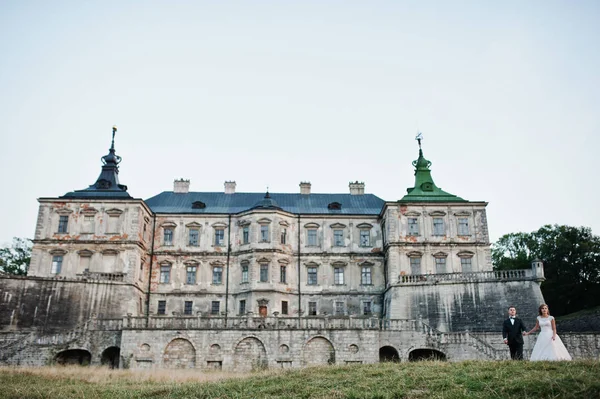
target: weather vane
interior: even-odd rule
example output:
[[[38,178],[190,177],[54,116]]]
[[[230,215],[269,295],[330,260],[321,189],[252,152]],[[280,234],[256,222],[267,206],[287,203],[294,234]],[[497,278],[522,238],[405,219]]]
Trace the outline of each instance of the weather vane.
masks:
[[[117,129],[116,125],[113,125],[112,130],[112,139],[111,148],[114,148],[114,142],[115,134],[117,130]]]
[[[415,138],[418,142],[419,147],[421,150],[421,141],[423,140],[423,136],[421,132],[418,132],[417,136]]]

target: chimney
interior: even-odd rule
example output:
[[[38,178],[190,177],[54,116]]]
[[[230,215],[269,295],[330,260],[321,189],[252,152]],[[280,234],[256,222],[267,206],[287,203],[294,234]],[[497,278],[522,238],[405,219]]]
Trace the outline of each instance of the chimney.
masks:
[[[174,193],[187,193],[189,192],[190,180],[186,180],[182,178],[178,180],[174,180],[174,190],[173,188]]]
[[[309,182],[302,182],[299,184],[300,188],[300,193],[303,194],[307,195],[311,193],[311,183]]]
[[[225,194],[234,194],[235,192],[236,186],[236,182],[234,181],[225,181],[224,186],[224,190]]]
[[[350,194],[353,195],[363,195],[365,186],[364,182],[360,182],[356,181],[357,182],[350,182],[349,185]]]

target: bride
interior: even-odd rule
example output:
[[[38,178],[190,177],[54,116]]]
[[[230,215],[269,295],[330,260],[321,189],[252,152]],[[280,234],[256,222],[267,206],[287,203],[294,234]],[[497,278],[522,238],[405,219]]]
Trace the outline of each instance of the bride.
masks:
[[[531,354],[530,361],[543,361],[547,360],[551,361],[558,360],[570,360],[572,359],[557,333],[556,332],[556,324],[553,316],[549,315],[549,308],[545,303],[539,306],[539,315],[537,319],[535,327],[530,331],[523,334],[524,335],[528,335],[536,331],[541,327],[541,330]]]

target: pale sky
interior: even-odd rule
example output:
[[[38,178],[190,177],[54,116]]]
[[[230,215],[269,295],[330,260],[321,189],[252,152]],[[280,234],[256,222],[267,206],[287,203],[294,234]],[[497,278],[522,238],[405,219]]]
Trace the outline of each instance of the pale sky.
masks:
[[[400,199],[413,184],[413,161],[417,156],[416,131],[423,131],[425,157],[432,161],[433,180],[444,190],[472,201],[486,201],[491,241],[509,232],[532,231],[547,223],[587,226],[600,235],[599,187],[597,173],[600,168],[600,2],[596,1],[207,1],[81,2],[0,0],[0,115],[2,138],[0,216],[0,244],[10,243],[12,237],[33,237],[40,197],[56,197],[94,183],[110,144],[111,126],[117,124],[116,150],[123,159],[119,176],[133,197],[145,199],[171,188],[175,178],[191,178],[191,191],[223,191],[224,180],[236,180],[238,192],[299,192],[299,181],[311,181],[313,193],[347,193],[349,181],[365,181],[366,191],[389,201]]]

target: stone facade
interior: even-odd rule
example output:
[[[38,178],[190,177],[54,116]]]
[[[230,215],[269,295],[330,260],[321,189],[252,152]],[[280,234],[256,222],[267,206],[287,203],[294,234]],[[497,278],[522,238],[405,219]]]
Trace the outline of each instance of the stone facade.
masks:
[[[535,263],[530,270],[496,272],[492,270],[485,202],[470,202],[440,190],[432,181],[428,162],[420,151],[415,167],[415,186],[399,201],[387,202],[365,192],[364,183],[350,182],[348,194],[312,194],[310,183],[301,182],[299,194],[235,193],[235,182],[226,181],[223,193],[190,192],[190,180],[175,180],[174,189],[146,200],[134,199],[118,181],[118,162],[113,143],[97,182],[89,187],[57,198],[41,198],[28,277],[0,276],[0,361],[6,364],[41,365],[53,363],[105,364],[129,368],[187,368],[246,371],[268,367],[293,368],[322,364],[368,363],[412,360],[433,357],[450,360],[507,358],[509,352],[500,344],[499,331],[508,305],[516,305],[528,323],[533,324],[538,305],[544,301],[540,289],[544,268]],[[562,336],[574,356],[598,358],[598,340],[595,335]]]

